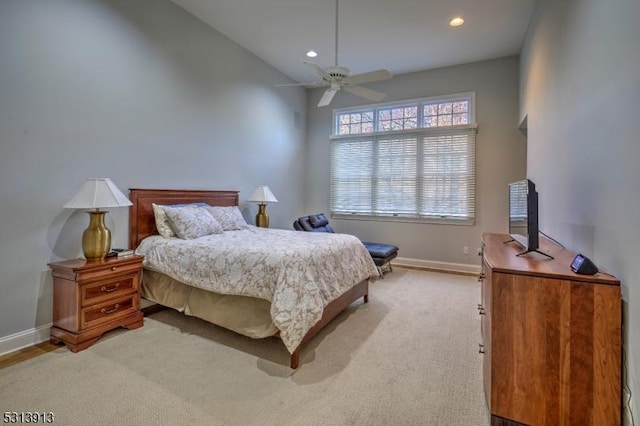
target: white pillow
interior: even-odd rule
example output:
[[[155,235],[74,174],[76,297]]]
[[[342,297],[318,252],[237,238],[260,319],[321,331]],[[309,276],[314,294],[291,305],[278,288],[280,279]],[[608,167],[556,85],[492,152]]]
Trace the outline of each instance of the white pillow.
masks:
[[[205,206],[206,210],[220,223],[225,231],[247,229],[248,225],[242,214],[237,206]]]
[[[193,239],[212,234],[219,234],[223,232],[223,228],[218,222],[205,208],[189,206],[185,207],[175,207],[163,206],[162,208],[166,214],[166,216],[172,229],[179,238],[186,239]]]

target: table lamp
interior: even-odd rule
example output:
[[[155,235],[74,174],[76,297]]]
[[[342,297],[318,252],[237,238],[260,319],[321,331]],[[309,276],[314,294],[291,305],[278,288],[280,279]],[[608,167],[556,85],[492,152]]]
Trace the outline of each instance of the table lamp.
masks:
[[[259,203],[259,208],[258,212],[256,216],[256,226],[260,227],[269,228],[269,217],[266,212],[266,203],[274,203],[279,202],[268,187],[269,186],[258,186],[253,192],[247,200],[249,202],[255,202]]]
[[[84,257],[88,260],[99,260],[104,259],[110,250],[111,240],[111,233],[104,223],[104,217],[107,212],[99,210],[101,208],[116,207],[124,207],[133,205],[128,198],[116,187],[110,179],[106,178],[93,178],[88,180],[68,203],[64,205],[64,208],[82,209],[96,209],[88,212],[90,215],[90,222],[88,227],[83,233],[82,245]]]

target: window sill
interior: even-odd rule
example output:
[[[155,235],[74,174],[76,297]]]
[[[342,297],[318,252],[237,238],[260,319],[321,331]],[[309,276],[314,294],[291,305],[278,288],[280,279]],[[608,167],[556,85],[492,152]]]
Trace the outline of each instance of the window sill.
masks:
[[[464,219],[442,218],[421,218],[411,217],[389,216],[374,216],[355,214],[331,213],[331,219],[346,220],[375,221],[384,222],[412,223],[425,224],[450,225],[467,226],[475,226],[475,219]]]

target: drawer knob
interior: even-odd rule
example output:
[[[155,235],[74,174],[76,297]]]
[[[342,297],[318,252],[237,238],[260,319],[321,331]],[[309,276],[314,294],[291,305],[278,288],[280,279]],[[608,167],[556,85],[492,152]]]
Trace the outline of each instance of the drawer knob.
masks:
[[[107,308],[102,308],[101,311],[101,313],[106,314],[108,314],[116,312],[119,308],[120,307],[119,304],[115,304],[114,308],[109,310],[105,309]]]
[[[108,292],[106,293],[112,292],[118,289],[120,285],[120,283],[116,283],[114,286],[110,287],[102,286],[100,290],[103,292]]]
[[[111,269],[111,271],[114,271],[118,268],[116,266],[112,266]]]

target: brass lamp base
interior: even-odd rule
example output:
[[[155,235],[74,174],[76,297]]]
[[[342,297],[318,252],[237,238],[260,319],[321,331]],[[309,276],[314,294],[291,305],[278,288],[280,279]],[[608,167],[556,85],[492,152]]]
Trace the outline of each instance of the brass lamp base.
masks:
[[[88,260],[100,260],[104,259],[110,250],[111,240],[111,235],[110,230],[104,225],[104,217],[107,212],[97,210],[89,212],[90,216],[90,222],[88,227],[83,233],[82,245],[84,257]]]
[[[262,203],[260,203],[258,212],[256,216],[256,226],[259,227],[268,228],[269,226],[269,217],[266,212],[266,204]]]

